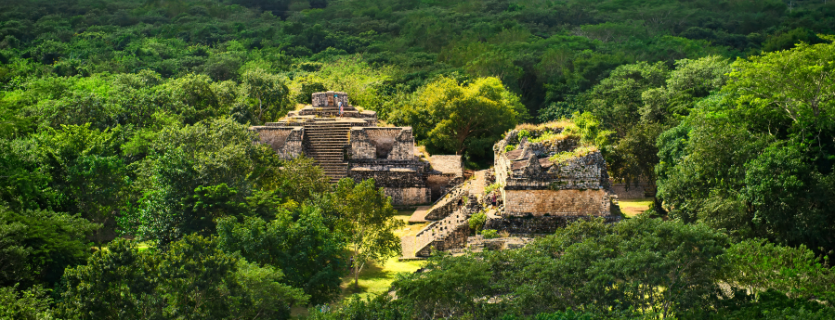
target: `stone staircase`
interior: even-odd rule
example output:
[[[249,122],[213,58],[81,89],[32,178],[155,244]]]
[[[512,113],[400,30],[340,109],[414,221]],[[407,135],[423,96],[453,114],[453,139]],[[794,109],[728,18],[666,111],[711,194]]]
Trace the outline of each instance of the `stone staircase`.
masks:
[[[336,182],[340,179],[347,176],[348,164],[345,160],[344,155],[344,146],[349,143],[349,132],[352,125],[349,123],[341,123],[337,121],[317,122],[304,125],[304,135],[305,155],[314,159],[316,164],[321,167],[324,172],[330,179],[332,183]]]
[[[452,214],[438,221],[433,222],[417,233],[410,249],[414,250],[414,256],[419,257],[428,257],[431,253],[433,249],[441,251],[466,247],[467,240],[469,233],[468,217],[466,208],[462,207]]]

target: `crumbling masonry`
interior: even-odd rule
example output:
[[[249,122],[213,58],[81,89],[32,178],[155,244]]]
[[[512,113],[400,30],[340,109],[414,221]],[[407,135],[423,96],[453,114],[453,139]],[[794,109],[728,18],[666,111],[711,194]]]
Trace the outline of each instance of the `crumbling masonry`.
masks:
[[[333,183],[344,177],[351,177],[357,182],[374,177],[378,188],[382,186],[394,205],[412,205],[429,203],[440,196],[450,185],[462,181],[461,156],[435,156],[429,159],[420,159],[415,150],[415,143],[411,127],[377,127],[377,114],[373,111],[361,111],[351,105],[346,93],[329,91],[312,94],[312,104],[297,111],[292,111],[282,120],[250,128],[259,134],[261,143],[269,144],[282,158],[289,159],[303,155],[313,158]],[[340,117],[339,106],[341,102],[343,113]]]
[[[433,250],[447,250],[467,247],[469,231],[467,221],[470,216],[482,210],[486,211],[487,219],[484,228],[520,235],[549,234],[579,219],[602,218],[607,222],[620,221],[620,214],[609,184],[606,163],[600,152],[592,146],[580,146],[579,137],[564,133],[564,128],[550,124],[523,130],[515,129],[507,133],[503,139],[494,145],[494,166],[487,180],[497,186],[493,192],[498,193],[498,206],[491,208],[492,197],[486,194],[478,204],[475,200],[479,195],[467,193],[467,183],[452,190],[449,195],[434,205],[426,215],[426,220],[435,220],[419,232],[413,241],[414,255],[418,257],[429,256]]]

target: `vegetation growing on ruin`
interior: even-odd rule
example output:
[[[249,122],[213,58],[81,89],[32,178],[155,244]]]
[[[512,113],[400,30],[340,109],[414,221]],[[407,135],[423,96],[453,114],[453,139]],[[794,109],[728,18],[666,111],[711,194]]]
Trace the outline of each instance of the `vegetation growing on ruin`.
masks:
[[[312,319],[542,318],[621,319],[833,319],[833,282],[829,261],[835,249],[835,111],[834,106],[835,2],[814,0],[715,1],[473,0],[182,0],[8,0],[0,2],[0,319],[142,319],[289,318],[290,305],[330,304],[313,309]],[[388,283],[397,271],[415,271],[417,265],[380,271],[387,278],[374,284],[379,296],[339,304],[351,263],[351,244],[381,250],[356,254],[354,269],[365,259],[383,261],[396,253],[392,207],[371,187],[336,189],[309,159],[281,160],[269,147],[251,143],[256,137],[246,128],[276,120],[323,90],[346,91],[354,104],[376,112],[388,124],[412,127],[419,143],[430,153],[462,154],[468,167],[487,167],[492,161],[492,145],[514,126],[539,142],[576,136],[581,146],[558,161],[600,150],[614,179],[658,186],[650,213],[611,226],[595,221],[574,224],[523,249],[433,259],[422,272],[401,275],[388,295]],[[370,238],[354,225],[373,212],[378,237]]]
[[[563,164],[573,159],[584,157],[594,152],[598,152],[600,150],[595,146],[581,146],[569,151],[561,152],[549,157],[549,161],[553,162],[555,164]]]

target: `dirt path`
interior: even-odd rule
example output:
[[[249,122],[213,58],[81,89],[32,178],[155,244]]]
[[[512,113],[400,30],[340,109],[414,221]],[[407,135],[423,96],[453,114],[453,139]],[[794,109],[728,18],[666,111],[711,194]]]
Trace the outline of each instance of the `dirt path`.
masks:
[[[475,195],[477,199],[481,202],[483,197],[484,190],[486,186],[485,175],[488,170],[482,170],[474,172],[474,178],[470,184],[470,188],[469,192],[471,196]]]
[[[418,223],[426,223],[425,217],[429,212],[432,207],[433,206],[421,206],[416,208],[414,214],[412,214],[407,223],[411,224]]]

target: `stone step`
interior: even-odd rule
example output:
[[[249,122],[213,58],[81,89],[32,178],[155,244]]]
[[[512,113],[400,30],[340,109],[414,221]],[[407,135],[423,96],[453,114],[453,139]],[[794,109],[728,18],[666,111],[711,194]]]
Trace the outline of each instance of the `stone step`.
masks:
[[[343,154],[341,152],[335,153],[315,153],[309,152],[309,154],[307,154],[309,157],[318,158],[322,157],[331,158],[339,157],[341,159],[343,158]]]
[[[341,165],[335,164],[339,162],[334,162],[330,164],[324,163],[316,163],[317,166],[319,166],[324,169],[334,169],[347,170],[347,165]]]
[[[326,138],[346,139],[346,140],[350,137],[346,134],[340,134],[322,135],[318,135],[308,134],[305,137],[306,139],[317,138],[319,139]]]
[[[347,124],[323,123],[318,123],[316,124],[308,124],[304,126],[305,131],[331,131],[329,130],[338,131],[349,131],[353,124]]]

